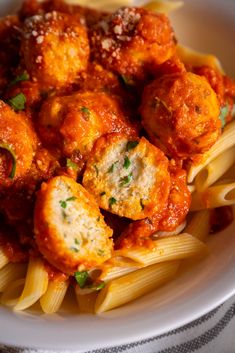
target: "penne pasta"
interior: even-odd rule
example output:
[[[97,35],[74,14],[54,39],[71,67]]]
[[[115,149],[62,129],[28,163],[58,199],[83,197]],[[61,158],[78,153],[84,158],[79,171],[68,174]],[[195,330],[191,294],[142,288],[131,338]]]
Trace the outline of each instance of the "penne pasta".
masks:
[[[209,188],[203,192],[195,192],[192,196],[191,212],[192,211],[197,211],[203,209],[207,209],[231,205],[235,203],[235,182],[227,184],[213,186]]]
[[[168,14],[170,12],[178,9],[182,7],[184,3],[183,1],[178,1],[160,0],[156,0],[145,3],[147,2],[143,2],[142,7],[143,7],[148,10],[153,11],[164,13]]]
[[[209,151],[202,156],[202,161],[201,161],[197,164],[192,164],[189,169],[188,174],[188,183],[192,183],[200,171],[204,168],[212,161],[217,157],[235,145],[235,121],[232,121],[232,122],[225,126],[224,130],[222,134],[218,140],[212,147]]]
[[[193,215],[193,216],[186,226],[185,231],[186,233],[191,234],[196,238],[204,242],[206,238],[209,234],[210,230],[210,211],[208,210],[201,210]]]
[[[26,273],[27,266],[26,264],[14,263],[8,263],[7,265],[0,270],[0,292],[3,292],[8,286],[10,284],[16,280],[23,277]]]
[[[55,280],[57,279],[49,281],[48,287],[45,293],[40,299],[40,304],[42,309],[44,313],[50,314],[54,313],[58,311],[62,303],[67,291],[69,284],[69,280],[64,281],[59,279]]]
[[[222,154],[221,154],[216,158],[213,160],[198,173],[195,179],[195,183],[196,189],[198,192],[202,192],[213,184],[223,176],[235,162],[235,146],[233,146]]]
[[[224,74],[224,71],[220,62],[218,58],[213,55],[209,54],[202,53],[189,47],[181,45],[177,45],[177,53],[179,57],[183,62],[185,65],[196,66],[194,67],[201,66],[205,66],[203,65],[209,66],[219,71]]]
[[[9,260],[5,253],[4,252],[2,247],[0,247],[0,269],[2,269],[9,261]]]
[[[168,261],[181,259],[189,257],[196,255],[200,253],[206,253],[207,249],[206,245],[191,235],[186,233],[183,234],[160,239],[155,241],[155,248],[150,250],[147,248],[133,248],[120,250],[120,255],[125,256],[130,259],[134,261],[138,262],[144,266],[148,266],[152,264]]]
[[[26,277],[25,284],[23,291],[14,309],[15,310],[23,310],[29,307],[35,303],[46,292],[48,285],[48,274],[46,270],[42,260],[39,258],[30,258]]]
[[[85,294],[82,294],[82,292],[78,285],[76,285],[75,288],[75,293],[79,309],[80,312],[83,313],[94,313],[94,309],[95,303],[98,293],[93,291],[93,292]]]
[[[178,260],[173,262],[168,262],[160,264],[155,264],[139,270],[133,272],[117,279],[115,279],[110,282],[102,289],[98,295],[95,305],[95,313],[101,313],[112,309],[127,303],[139,297],[144,295],[153,290],[157,288],[161,285],[170,280],[176,273],[178,269],[179,265]]]
[[[25,284],[25,278],[21,278],[11,283],[4,292],[1,297],[1,303],[5,305],[10,307],[14,307],[17,303],[18,302]]]
[[[98,0],[100,1],[94,0],[88,0],[90,1],[84,0],[66,0],[67,3],[73,5],[80,5],[82,6],[94,8],[98,10],[113,11],[123,6],[132,6],[132,0],[111,0],[113,1],[105,0]]]

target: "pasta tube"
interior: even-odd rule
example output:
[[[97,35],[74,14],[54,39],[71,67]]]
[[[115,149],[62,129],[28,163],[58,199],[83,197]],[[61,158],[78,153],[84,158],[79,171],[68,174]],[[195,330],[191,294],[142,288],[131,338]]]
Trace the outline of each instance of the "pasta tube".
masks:
[[[48,284],[48,274],[42,261],[40,258],[31,258],[29,262],[24,288],[19,300],[13,310],[24,310],[32,305],[46,292]]]
[[[191,48],[186,46],[178,45],[177,48],[177,53],[180,58],[185,65],[200,66],[205,66],[203,65],[209,66],[219,71],[224,75],[224,71],[218,58],[213,55],[209,54],[202,53]]]
[[[231,183],[229,184],[225,184],[221,185],[213,186],[209,188],[203,192],[199,193],[195,192],[192,196],[192,201],[190,210],[193,211],[197,211],[203,209],[207,209],[231,205],[235,203],[235,183]]]
[[[235,146],[233,146],[233,147],[227,150],[222,154],[221,154],[216,158],[213,160],[198,173],[195,179],[195,183],[196,189],[199,193],[203,191],[216,182],[220,177],[224,175],[235,162]]]
[[[0,292],[2,292],[6,289],[9,284],[22,277],[25,275],[27,267],[26,264],[12,263],[10,263],[0,270]]]
[[[40,298],[40,304],[42,309],[44,313],[50,314],[54,313],[58,311],[62,303],[67,291],[69,284],[69,280],[64,281],[62,280],[55,280],[57,279],[49,281],[49,282],[47,290],[44,295]]]
[[[107,311],[127,303],[155,289],[173,277],[178,269],[179,265],[178,260],[173,262],[168,262],[160,264],[157,264],[140,269],[117,279],[115,279],[110,282],[102,289],[98,295],[95,305],[95,313],[101,313]]]
[[[153,11],[169,14],[168,13],[174,10],[176,10],[182,7],[184,3],[183,1],[177,1],[159,0],[156,0],[145,3],[143,3],[142,6],[143,7],[148,10]]]
[[[2,269],[8,262],[9,264],[9,260],[8,258],[4,252],[2,247],[0,247],[0,269]]]
[[[208,210],[201,210],[193,215],[192,219],[189,221],[185,229],[185,233],[191,234],[196,238],[202,241],[204,241],[208,235],[210,231],[210,211]]]
[[[232,122],[225,126],[224,130],[222,134],[216,143],[212,146],[210,150],[202,156],[202,160],[200,163],[196,164],[192,164],[189,170],[188,175],[188,183],[192,183],[198,173],[213,160],[221,154],[223,153],[230,148],[235,145],[235,121],[232,121]]]
[[[155,241],[155,249],[150,250],[146,248],[133,248],[120,250],[121,255],[131,259],[134,261],[138,262],[144,266],[148,266],[152,264],[179,259],[187,258],[200,253],[205,253],[207,249],[206,245],[191,235],[186,233],[183,234],[160,239]]]
[[[25,278],[21,278],[11,283],[4,292],[1,297],[1,302],[2,304],[10,307],[14,307],[17,303],[19,299],[25,284]]]
[[[79,309],[80,312],[85,313],[94,313],[94,308],[96,299],[98,294],[97,292],[93,292],[86,294],[81,294],[81,290],[77,284],[75,287],[75,293]]]

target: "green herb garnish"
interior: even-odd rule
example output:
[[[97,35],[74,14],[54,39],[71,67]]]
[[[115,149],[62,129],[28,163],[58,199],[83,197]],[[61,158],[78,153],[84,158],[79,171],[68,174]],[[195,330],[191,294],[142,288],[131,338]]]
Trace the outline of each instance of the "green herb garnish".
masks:
[[[115,167],[118,163],[118,161],[114,162],[108,170],[108,173],[113,173]]]
[[[80,288],[84,288],[84,286],[85,286],[88,279],[89,279],[89,275],[87,271],[83,271],[83,272],[78,271],[74,273],[74,276]]]
[[[112,196],[109,200],[109,207],[112,207],[113,204],[116,204],[117,200],[113,197]]]
[[[80,245],[80,242],[76,237],[74,241],[76,245]]]
[[[80,251],[78,249],[74,247],[70,247],[71,250],[77,253]]]
[[[128,141],[127,145],[126,146],[126,151],[129,151],[135,148],[139,143],[138,141]]]
[[[132,173],[129,174],[129,175],[121,179],[120,186],[123,186],[128,184],[132,181],[133,177]]]
[[[28,74],[29,73],[24,72],[24,73],[17,76],[9,85],[10,87],[14,85],[19,82],[24,81],[30,80],[28,79],[30,78]]]
[[[128,169],[130,167],[131,163],[128,157],[126,156],[124,160],[123,168],[124,167],[126,169]]]
[[[98,291],[104,288],[105,286],[105,282],[102,282],[98,284],[93,284],[87,287],[89,287],[89,288],[94,290],[97,291]]]
[[[16,156],[14,152],[12,150],[8,144],[1,143],[0,145],[0,149],[4,149],[10,153],[12,160],[12,166],[9,176],[10,179],[13,179],[15,175],[16,171]]]
[[[17,94],[15,97],[14,97],[8,100],[7,101],[8,104],[16,111],[21,111],[25,109],[26,98],[24,94],[22,93]]]
[[[100,196],[103,196],[107,193],[104,191],[100,193]]]
[[[100,249],[98,249],[97,254],[100,256],[104,256],[105,253],[104,250]]]
[[[90,110],[86,107],[84,106],[80,108],[81,112],[85,114],[84,115],[86,118],[88,120],[90,116]]]
[[[78,165],[72,161],[72,160],[67,158],[66,161],[66,165],[67,167],[72,169],[76,171],[78,171]]]
[[[69,198],[68,198],[65,200],[60,200],[59,202],[62,208],[65,209],[67,206],[67,202],[76,200],[78,198],[74,196],[73,196]]]
[[[222,123],[222,127],[223,129],[226,124],[226,118],[229,112],[229,106],[227,103],[225,106],[221,107],[220,112],[219,120],[220,119]]]

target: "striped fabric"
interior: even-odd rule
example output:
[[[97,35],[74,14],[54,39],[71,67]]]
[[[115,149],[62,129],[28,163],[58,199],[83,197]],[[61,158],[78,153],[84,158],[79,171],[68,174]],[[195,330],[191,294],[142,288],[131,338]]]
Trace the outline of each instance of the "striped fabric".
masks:
[[[108,349],[99,349],[87,352],[78,351],[75,353],[190,353],[194,352],[201,353],[235,353],[235,296],[221,306],[200,318],[180,328],[164,334],[163,335],[117,347],[112,347]],[[27,348],[21,348],[21,349],[10,347],[0,346],[0,353],[54,353],[53,351],[35,350]]]

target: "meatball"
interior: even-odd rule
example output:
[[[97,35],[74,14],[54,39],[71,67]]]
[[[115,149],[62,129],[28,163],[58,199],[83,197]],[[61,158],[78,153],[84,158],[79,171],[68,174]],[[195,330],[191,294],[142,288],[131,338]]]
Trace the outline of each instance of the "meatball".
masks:
[[[44,88],[56,87],[61,87],[73,83],[80,72],[86,70],[89,57],[89,44],[86,29],[82,26],[78,20],[74,19],[71,15],[63,14],[54,11],[43,15],[36,15],[30,18],[26,19],[23,32],[21,51],[27,70],[33,79],[37,79]]]
[[[36,148],[37,144],[36,134],[27,118],[23,113],[19,114],[15,113],[8,105],[0,101],[0,179],[4,180],[8,177],[12,179],[16,179],[23,176],[27,173],[31,166]]]
[[[122,248],[128,248],[135,245],[142,246],[151,246],[152,244],[151,236],[158,231],[164,231],[168,232],[175,231],[179,225],[183,223],[187,214],[188,214],[191,201],[191,195],[187,187],[186,172],[178,167],[170,165],[169,170],[171,179],[170,186],[170,191],[167,206],[148,218],[131,223],[122,233],[117,242],[117,247]]]
[[[88,191],[94,195],[100,207],[122,217],[126,217],[135,220],[142,219],[151,215],[165,207],[168,198],[170,185],[170,177],[168,171],[168,160],[160,150],[151,144],[144,138],[132,140],[129,137],[122,134],[109,134],[99,139],[96,143],[88,160],[83,178],[83,184]]]
[[[193,155],[206,152],[216,141],[220,135],[221,127],[219,116],[220,111],[217,96],[205,78],[188,72],[179,74],[171,75],[166,75],[154,81],[145,88],[142,100],[142,104],[140,110],[142,117],[142,122],[152,142],[163,150],[171,157],[185,159]]]
[[[111,257],[111,253],[113,246],[111,238],[112,234],[112,230],[105,224],[104,219],[93,197],[79,184],[72,179],[64,176],[60,176],[52,179],[47,183],[43,184],[37,196],[34,219],[35,239],[40,251],[50,263],[60,270],[66,273],[71,274],[78,270],[88,269],[99,265]]]
[[[75,154],[79,154],[83,157],[87,157],[92,148],[94,143],[101,135],[112,132],[124,132],[130,135],[136,134],[136,130],[128,121],[122,109],[119,99],[102,92],[88,92],[77,93],[70,96],[62,97],[53,97],[47,100],[43,105],[40,113],[39,124],[39,133],[45,143],[60,146],[64,154],[69,157]]]
[[[141,8],[126,8],[120,9],[113,14],[109,15],[98,22],[91,34],[91,46],[93,57],[103,64],[107,68],[112,70],[122,75],[129,76],[133,78],[142,80],[145,76],[155,68],[170,58],[175,52],[175,46],[176,40],[168,19],[165,15],[157,13],[153,13]]]

